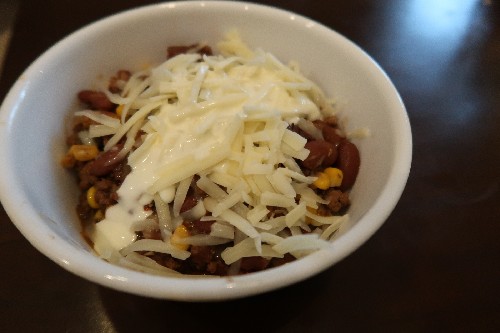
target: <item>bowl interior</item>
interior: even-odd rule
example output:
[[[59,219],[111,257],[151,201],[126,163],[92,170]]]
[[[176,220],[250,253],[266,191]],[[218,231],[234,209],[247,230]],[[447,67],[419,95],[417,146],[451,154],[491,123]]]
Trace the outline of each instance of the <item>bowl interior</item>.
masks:
[[[93,281],[126,291],[150,296],[189,300],[219,299],[255,294],[304,279],[343,258],[359,246],[380,226],[396,204],[407,178],[411,156],[411,134],[404,107],[391,82],[371,58],[342,36],[304,17],[272,8],[236,2],[187,2],[160,4],[122,13],[98,22],[74,33],[51,48],[24,72],[3,103],[0,121],[0,150],[2,154],[1,199],[7,211],[18,228],[39,250],[66,268]],[[59,166],[59,160],[65,152],[65,122],[76,101],[78,90],[95,87],[97,80],[108,77],[119,69],[139,69],[146,64],[157,63],[165,59],[167,46],[204,42],[214,46],[229,29],[237,29],[245,42],[253,48],[262,48],[273,53],[284,62],[293,60],[299,63],[304,74],[319,84],[327,94],[335,99],[341,116],[347,120],[347,129],[368,128],[372,135],[368,138],[355,141],[360,150],[362,162],[358,180],[352,192],[351,222],[342,229],[331,250],[310,256],[287,267],[294,274],[277,274],[275,269],[233,279],[177,280],[177,290],[160,290],[164,282],[176,279],[157,278],[115,267],[95,258],[80,234],[80,226],[74,211],[78,193],[73,177]],[[150,279],[148,288],[138,287],[144,279]]]

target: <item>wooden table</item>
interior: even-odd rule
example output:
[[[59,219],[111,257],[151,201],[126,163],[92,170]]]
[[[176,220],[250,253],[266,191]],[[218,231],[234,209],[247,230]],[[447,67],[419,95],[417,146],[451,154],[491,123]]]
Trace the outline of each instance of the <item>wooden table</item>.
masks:
[[[390,0],[321,1],[283,0],[262,2],[297,12],[320,22],[343,34],[367,51],[388,73],[402,96],[408,111],[413,131],[414,145],[413,166],[407,186],[397,207],[382,228],[364,245],[352,255],[323,273],[304,282],[268,294],[222,303],[188,303],[154,300],[109,290],[70,274],[40,254],[26,241],[0,208],[0,252],[3,257],[0,276],[0,332],[136,332],[140,329],[174,332],[268,331],[285,332],[500,332],[500,5],[499,1],[463,0],[458,1]],[[1,100],[24,68],[52,44],[83,25],[116,12],[148,3],[148,1],[92,0],[80,1],[21,1],[0,87]]]

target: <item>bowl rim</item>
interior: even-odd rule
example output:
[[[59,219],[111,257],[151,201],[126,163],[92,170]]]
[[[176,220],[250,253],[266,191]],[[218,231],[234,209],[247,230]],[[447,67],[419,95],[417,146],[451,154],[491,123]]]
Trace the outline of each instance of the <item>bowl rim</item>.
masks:
[[[275,268],[240,276],[207,278],[202,279],[190,277],[176,278],[162,277],[134,271],[108,263],[90,253],[85,253],[64,242],[57,242],[58,237],[41,221],[45,218],[26,200],[25,192],[20,190],[15,173],[16,167],[4,159],[0,159],[0,199],[9,217],[27,240],[39,251],[65,269],[88,280],[113,289],[142,296],[183,301],[216,301],[232,299],[258,294],[288,286],[311,277],[330,267],[347,256],[368,240],[383,224],[395,207],[405,187],[410,171],[412,155],[412,138],[409,120],[404,104],[395,87],[385,72],[365,51],[345,37],[332,29],[305,16],[286,10],[270,6],[236,1],[175,1],[155,4],[134,8],[111,15],[89,24],[66,36],[43,53],[25,70],[9,91],[0,108],[0,156],[11,156],[11,149],[8,138],[11,133],[11,126],[20,103],[20,96],[29,83],[24,78],[37,71],[46,63],[56,58],[65,48],[84,34],[93,33],[105,28],[107,24],[125,20],[139,13],[145,13],[161,9],[171,11],[208,6],[234,10],[250,10],[275,15],[278,20],[287,19],[293,16],[296,23],[314,29],[317,33],[335,35],[347,46],[356,50],[384,81],[383,90],[390,98],[392,108],[399,109],[394,115],[398,125],[396,129],[399,140],[396,145],[397,158],[394,162],[388,181],[373,206],[348,232],[337,239],[329,249],[316,252],[303,259]],[[31,232],[35,223],[38,232]]]

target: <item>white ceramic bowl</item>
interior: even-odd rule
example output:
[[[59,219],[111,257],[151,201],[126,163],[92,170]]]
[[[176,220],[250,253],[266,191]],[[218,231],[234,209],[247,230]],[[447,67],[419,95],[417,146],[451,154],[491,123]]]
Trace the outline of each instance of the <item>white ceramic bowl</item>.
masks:
[[[99,284],[130,293],[160,298],[188,301],[222,300],[257,294],[292,284],[310,277],[331,266],[358,248],[382,225],[395,206],[404,188],[410,169],[412,147],[410,126],[404,106],[394,86],[378,65],[363,51],[341,35],[305,17],[281,10],[253,4],[234,2],[190,1],[158,4],[121,13],[99,21],[75,32],[52,47],[35,61],[19,78],[2,104],[0,118],[0,189],[2,204],[17,227],[38,250],[69,271]],[[359,176],[352,192],[351,220],[328,250],[323,250],[281,267],[247,275],[228,278],[164,278],[136,272],[112,265],[96,257],[80,234],[80,226],[75,212],[78,190],[72,177],[61,169],[59,160],[66,150],[64,142],[64,120],[76,102],[75,95],[79,90],[93,86],[98,76],[107,76],[122,68],[135,69],[145,63],[164,61],[166,45],[183,45],[204,40],[213,46],[227,30],[237,28],[243,39],[253,48],[260,47],[273,53],[283,61],[295,60],[299,62],[304,73],[319,84],[327,94],[337,99],[341,108],[341,116],[348,118],[348,128],[368,127],[372,137],[357,141],[362,161]]]

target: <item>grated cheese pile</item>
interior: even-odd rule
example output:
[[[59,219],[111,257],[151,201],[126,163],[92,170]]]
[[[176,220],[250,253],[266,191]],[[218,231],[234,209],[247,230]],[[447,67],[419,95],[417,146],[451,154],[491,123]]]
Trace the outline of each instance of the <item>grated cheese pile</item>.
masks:
[[[319,204],[327,203],[308,186],[316,179],[304,175],[295,160],[304,160],[310,152],[304,148],[306,139],[287,128],[291,124],[319,119],[334,113],[319,87],[299,73],[297,66],[286,66],[271,54],[258,49],[250,50],[241,40],[237,33],[231,32],[217,45],[219,55],[180,54],[155,67],[134,74],[126,84],[121,94],[106,93],[112,102],[123,106],[120,120],[90,111],[77,112],[98,122],[89,129],[89,137],[112,135],[105,148],[109,149],[125,138],[123,154],[129,153],[128,162],[132,170],[118,191],[119,199],[117,204],[107,209],[104,220],[96,224],[91,236],[96,252],[106,259],[142,271],[170,274],[176,273],[137,253],[137,251],[154,251],[169,254],[178,259],[187,259],[191,253],[171,244],[172,233],[184,218],[214,220],[211,234],[186,237],[182,242],[196,245],[235,244],[222,252],[222,259],[229,265],[249,256],[282,257],[287,253],[299,257],[327,246],[332,235],[346,219],[348,215],[323,217],[313,213]],[[195,175],[196,185],[209,195],[190,210],[181,214],[180,209]],[[136,230],[160,229],[163,240],[136,239]],[[144,205],[155,203],[158,218],[154,219]],[[268,209],[275,206],[274,214]]]

